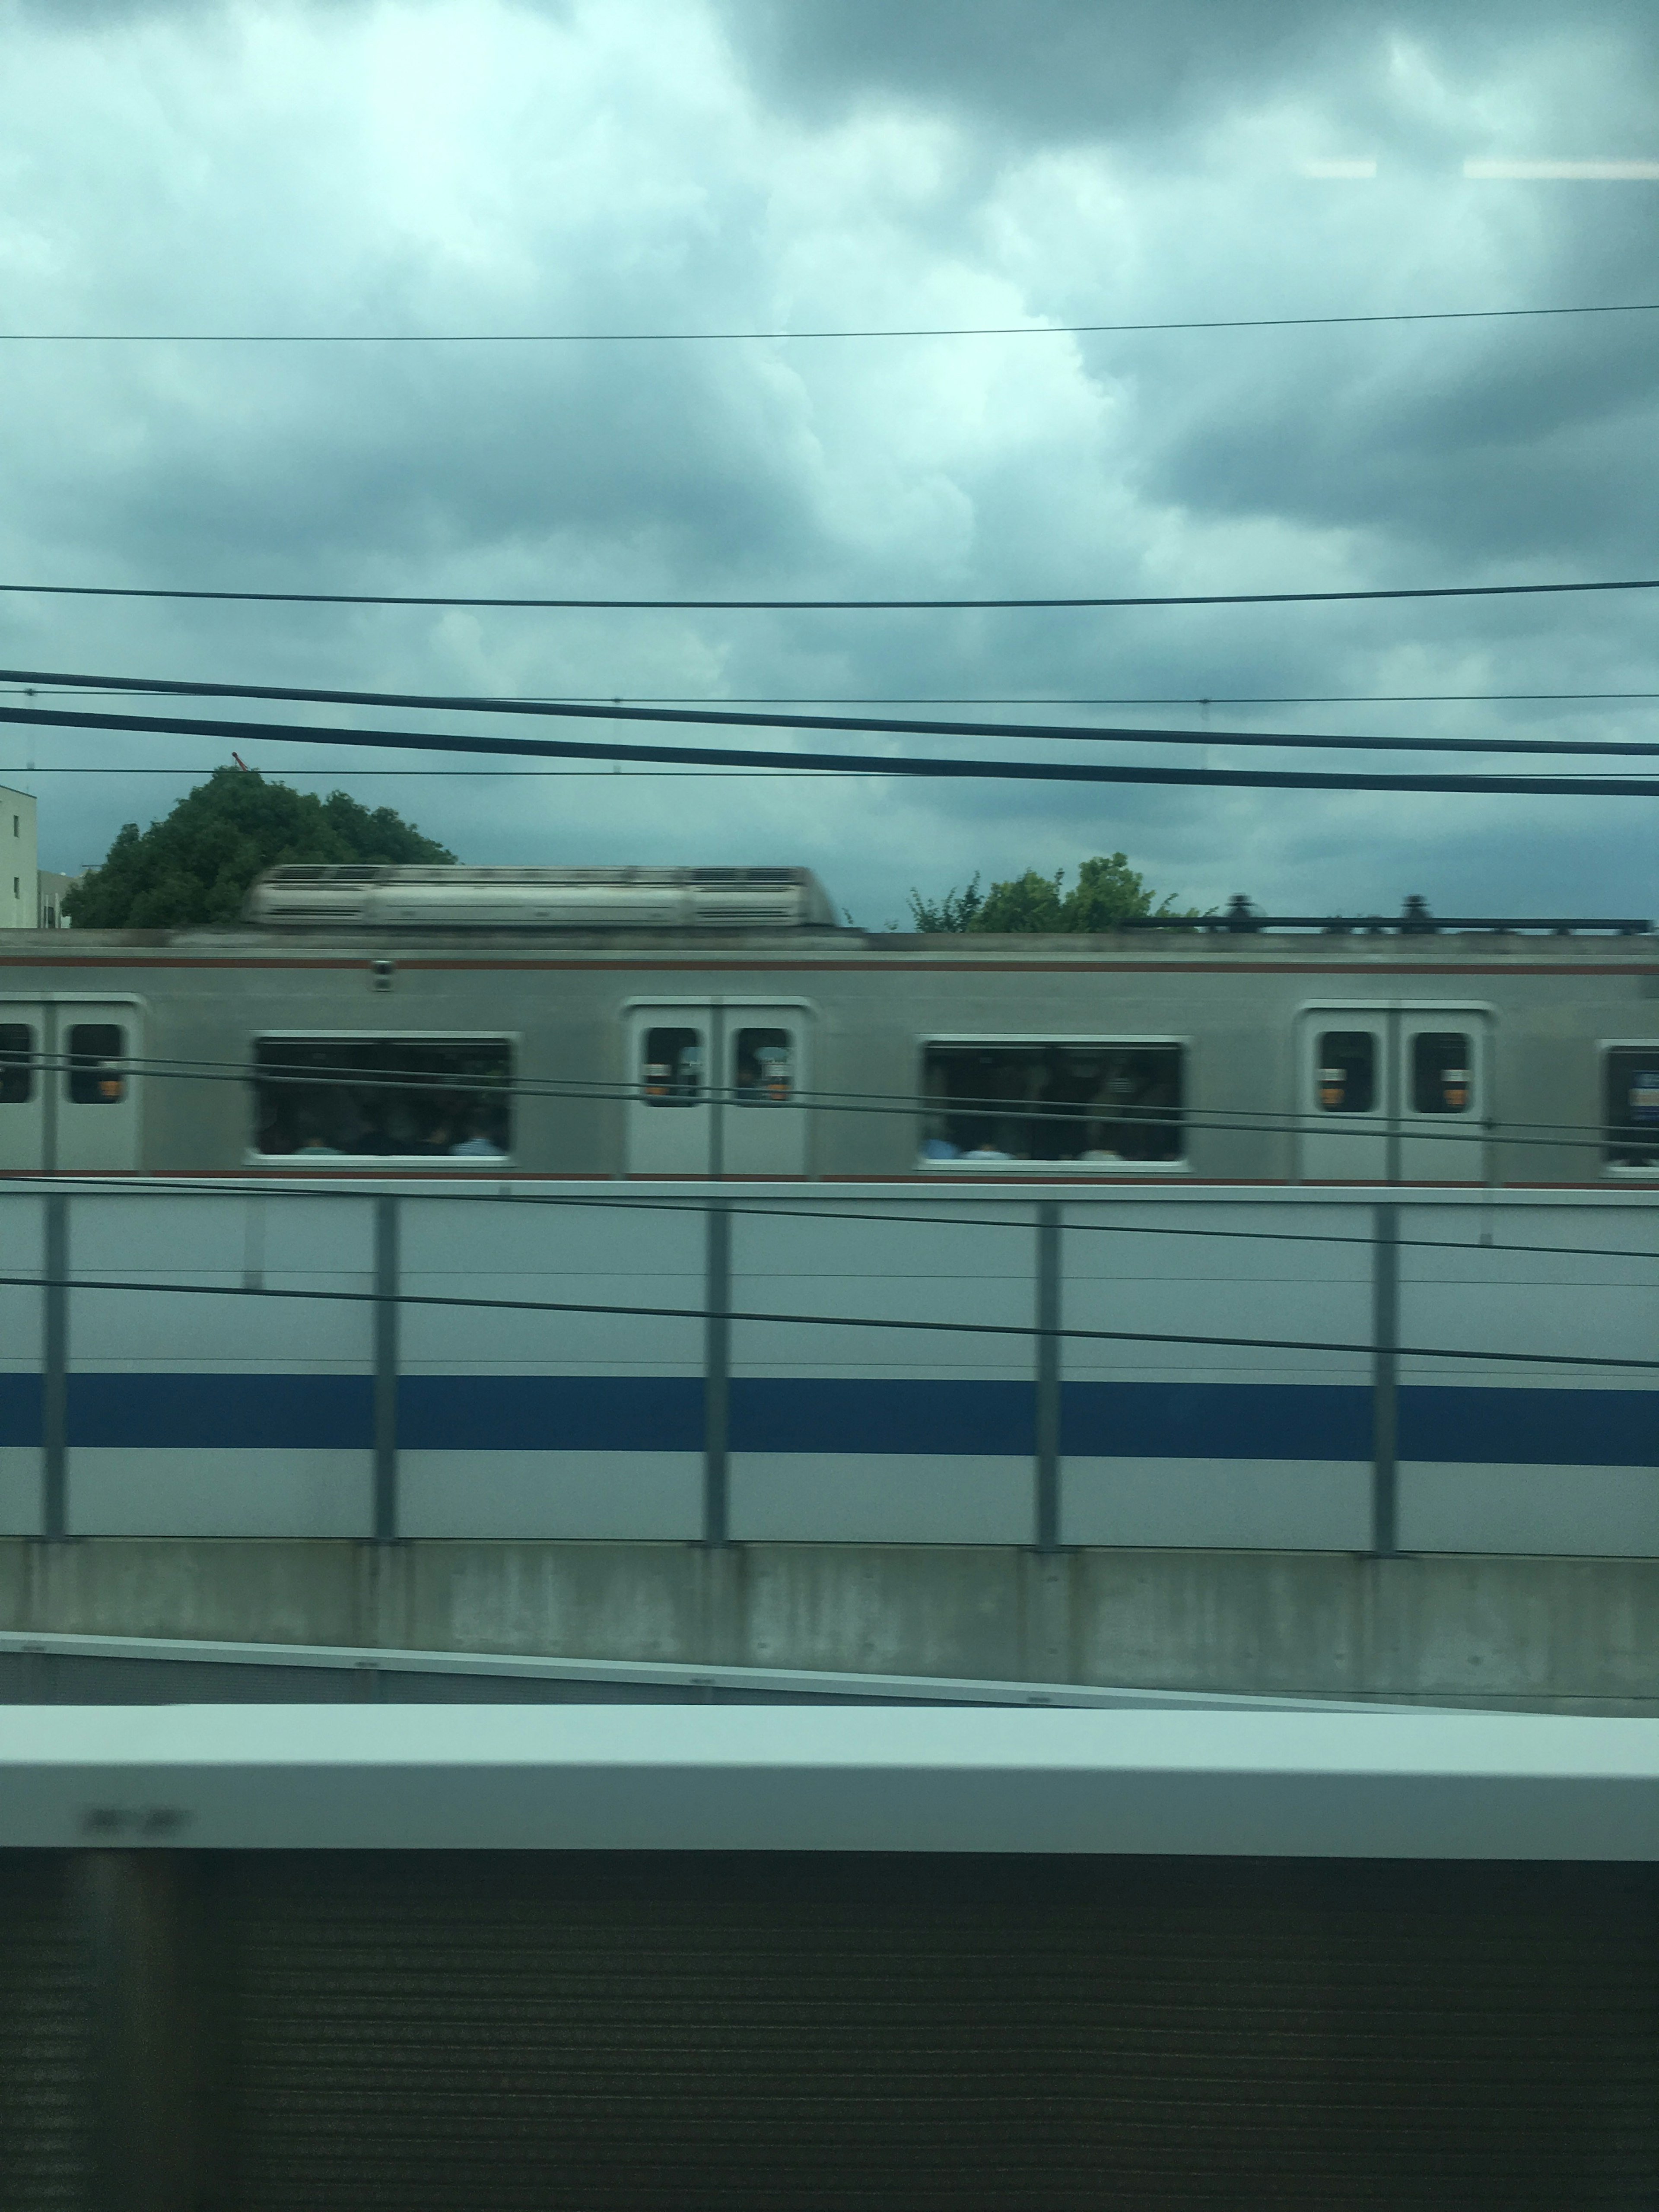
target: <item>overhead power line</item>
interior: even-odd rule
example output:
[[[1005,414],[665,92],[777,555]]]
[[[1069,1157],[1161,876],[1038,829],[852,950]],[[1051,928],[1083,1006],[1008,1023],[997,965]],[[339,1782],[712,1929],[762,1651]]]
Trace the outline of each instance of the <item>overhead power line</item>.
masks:
[[[1017,706],[1020,707],[1191,706],[1204,708],[1237,704],[1620,702],[1659,700],[1659,690],[1587,691],[1551,692],[1465,692],[1451,694],[1202,695],[801,695],[614,694],[562,694],[561,698],[580,703],[683,706]],[[36,696],[43,685],[52,691],[137,696],[159,687],[145,679],[43,678],[38,684],[0,685],[5,696]],[[532,706],[557,703],[550,695],[517,695],[491,703]],[[179,696],[207,696],[214,686],[179,681],[162,687]]]
[[[557,1209],[600,1209],[696,1215],[716,1206],[734,1216],[764,1220],[827,1220],[893,1224],[893,1212],[859,1212],[856,1204],[804,1206],[770,1195],[757,1203],[733,1194],[733,1185],[721,1182],[703,1195],[664,1197],[632,1184],[624,1195],[604,1190],[568,1193],[514,1183],[510,1193],[480,1184],[460,1191],[447,1174],[436,1188],[398,1176],[399,1201],[449,1204],[455,1200]],[[1370,1233],[1177,1224],[1166,1220],[1097,1220],[1071,1211],[1063,1223],[1066,1237],[1091,1236],[1346,1246],[1370,1250],[1376,1240]],[[1651,1254],[1640,1249],[1415,1237],[1403,1232],[1395,1239],[1398,1248],[1484,1256],[1520,1255],[1592,1258],[1651,1267]],[[1031,1232],[1033,1218],[984,1212],[985,1201],[1031,1206],[1020,1187],[976,1185],[972,1210],[926,1213],[906,1207],[904,1224]],[[126,1174],[105,1177],[90,1171],[75,1175],[75,1190],[125,1196],[164,1190],[171,1200],[222,1196],[222,1185],[212,1171],[195,1182]],[[257,1194],[264,1200],[361,1204],[360,1182],[378,1179],[373,1170],[343,1181],[312,1174],[261,1182]],[[1122,1196],[1127,1186],[1100,1185],[1071,1194],[1077,1204]],[[1325,1204],[1364,1207],[1375,1202],[1335,1188],[1321,1194]],[[63,1187],[57,1177],[46,1177],[40,1186],[47,1194]],[[27,1177],[13,1176],[12,1188],[31,1188]],[[1638,1194],[1627,1186],[1619,1194],[1622,1201]],[[1422,1188],[1394,1184],[1390,1190]]]
[[[1489,776],[1181,768],[1086,762],[1004,761],[808,753],[699,746],[640,745],[545,738],[521,739],[448,732],[367,731],[281,722],[140,716],[0,706],[0,724],[216,737],[240,743],[286,742],[319,745],[661,763],[672,765],[784,769],[797,772],[854,771],[890,777],[1268,788],[1460,793],[1493,794],[1659,797],[1659,777]],[[659,720],[657,711],[588,708],[573,711],[613,719]],[[752,723],[756,718],[705,714],[694,718],[700,721]]]
[[[376,332],[21,331],[0,332],[0,343],[329,345],[498,345],[686,344],[1117,335],[1401,325],[1645,313],[1659,311],[1659,301],[1368,313],[1062,324],[1042,322],[992,325],[879,326],[813,329]]]
[[[532,610],[767,611],[835,611],[1080,610],[1363,602],[1558,595],[1659,590],[1659,578],[1538,583],[1376,588],[1327,591],[1141,595],[1077,595],[879,599],[735,599],[362,593],[95,586],[0,582],[0,594],[153,601]]]
[[[823,1314],[753,1310],[496,1297],[478,1294],[341,1290],[246,1283],[203,1283],[97,1277],[80,1279],[32,1274],[0,1274],[0,1287],[44,1290],[50,1286],[74,1291],[320,1302],[325,1304],[598,1315],[605,1316],[775,1324],[814,1328],[848,1328],[1020,1339],[1050,1337],[1062,1340],[1261,1349],[1371,1357],[1376,1347],[1364,1341],[1266,1339],[1219,1334],[939,1319]],[[1644,1370],[1659,1370],[1659,1359],[1625,1356],[1498,1351],[1482,1348],[1401,1345],[1396,1356],[1522,1365]]]
[[[1079,742],[1111,741],[1233,748],[1659,757],[1659,741],[1426,738],[1040,724],[736,711],[729,707],[668,708],[592,700],[523,700],[472,696],[86,676],[0,668],[0,679],[35,688],[56,684],[73,691],[95,687],[138,695],[216,697],[522,716],[914,736]]]

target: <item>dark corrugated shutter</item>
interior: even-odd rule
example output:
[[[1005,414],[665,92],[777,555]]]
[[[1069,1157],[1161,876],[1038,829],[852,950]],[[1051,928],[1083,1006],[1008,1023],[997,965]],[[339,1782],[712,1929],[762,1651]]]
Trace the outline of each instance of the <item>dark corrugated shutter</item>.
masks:
[[[247,1858],[228,1866],[223,1899],[234,1991],[238,2203],[252,2212],[415,2211],[592,2212],[617,2205],[675,2212],[842,2212],[842,2208],[1268,2206],[1650,2208],[1659,2203],[1659,1881],[1649,1869],[738,1855],[364,1855]]]
[[[3,2212],[80,2212],[90,2179],[90,2063],[89,1964],[70,1898],[71,1866],[62,1853],[0,1850],[0,2206]]]

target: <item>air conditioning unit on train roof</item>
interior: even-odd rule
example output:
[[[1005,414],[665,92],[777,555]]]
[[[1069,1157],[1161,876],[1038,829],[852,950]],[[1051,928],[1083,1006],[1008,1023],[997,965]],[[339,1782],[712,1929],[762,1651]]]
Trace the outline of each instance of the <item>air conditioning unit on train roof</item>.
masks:
[[[252,886],[243,911],[249,921],[286,926],[350,925],[431,928],[726,929],[837,926],[835,908],[817,877],[803,868],[485,867],[424,866],[293,866],[270,870]]]

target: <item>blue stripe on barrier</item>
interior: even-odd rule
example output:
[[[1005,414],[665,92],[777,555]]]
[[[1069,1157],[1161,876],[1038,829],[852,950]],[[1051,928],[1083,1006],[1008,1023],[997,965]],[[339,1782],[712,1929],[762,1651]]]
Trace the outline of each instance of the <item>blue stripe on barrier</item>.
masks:
[[[1402,1460],[1470,1463],[1633,1466],[1659,1466],[1659,1391],[1515,1389],[1499,1388],[1410,1385],[1400,1390],[1399,1455]]]
[[[1034,1449],[1035,1392],[1031,1383],[998,1381],[738,1377],[730,1384],[730,1445],[739,1451],[1030,1455]]]
[[[1071,1456],[1369,1461],[1372,1451],[1370,1390],[1358,1385],[1283,1385],[1252,1383],[1075,1382],[1061,1386],[1061,1451]]]
[[[42,1442],[42,1399],[41,1377],[34,1373],[0,1374],[0,1446],[39,1447]]]
[[[71,1373],[67,1379],[67,1440],[71,1446],[138,1449],[371,1448],[373,1442],[373,1382],[368,1376],[226,1373],[222,1374]]]
[[[1362,1385],[1073,1382],[1062,1387],[1061,1451],[1074,1457],[1368,1461],[1371,1452],[1371,1393]],[[730,1448],[738,1451],[1030,1456],[1034,1448],[1035,1390],[1027,1382],[892,1378],[734,1377],[730,1387]],[[398,1389],[398,1442],[405,1449],[465,1451],[517,1449],[699,1451],[703,1441],[703,1388],[699,1377],[470,1375],[403,1377]],[[68,1376],[68,1440],[71,1445],[140,1449],[369,1449],[373,1440],[373,1382],[368,1376],[81,1373]],[[1659,1392],[1407,1385],[1400,1390],[1400,1457],[1450,1463],[1659,1466]],[[0,1444],[37,1448],[41,1441],[41,1385],[38,1375],[0,1375]]]
[[[446,1450],[521,1449],[701,1451],[703,1444],[703,1388],[701,1377],[476,1376],[404,1377],[398,1391],[398,1443],[403,1449]]]

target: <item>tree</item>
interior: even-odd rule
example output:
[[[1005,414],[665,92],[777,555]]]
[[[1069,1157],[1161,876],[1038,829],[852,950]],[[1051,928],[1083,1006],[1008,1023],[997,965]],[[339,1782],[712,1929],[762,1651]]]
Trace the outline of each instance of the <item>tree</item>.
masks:
[[[1079,867],[1076,883],[1068,892],[1064,887],[1064,869],[1049,878],[1030,869],[1017,878],[994,883],[982,894],[976,874],[964,891],[950,890],[934,902],[912,890],[909,901],[917,931],[929,933],[1104,932],[1126,921],[1177,913],[1169,897],[1155,905],[1156,896],[1121,852],[1085,860]]]
[[[959,933],[972,927],[974,918],[985,902],[979,887],[979,878],[976,873],[964,890],[950,890],[938,903],[924,900],[914,888],[908,896],[916,931],[925,933]]]
[[[386,807],[370,811],[341,791],[319,799],[240,768],[220,768],[182,799],[169,814],[142,832],[134,823],[120,829],[102,866],[89,871],[64,896],[64,912],[80,927],[177,927],[234,921],[254,879],[270,867],[296,864],[453,863],[454,855]]]

